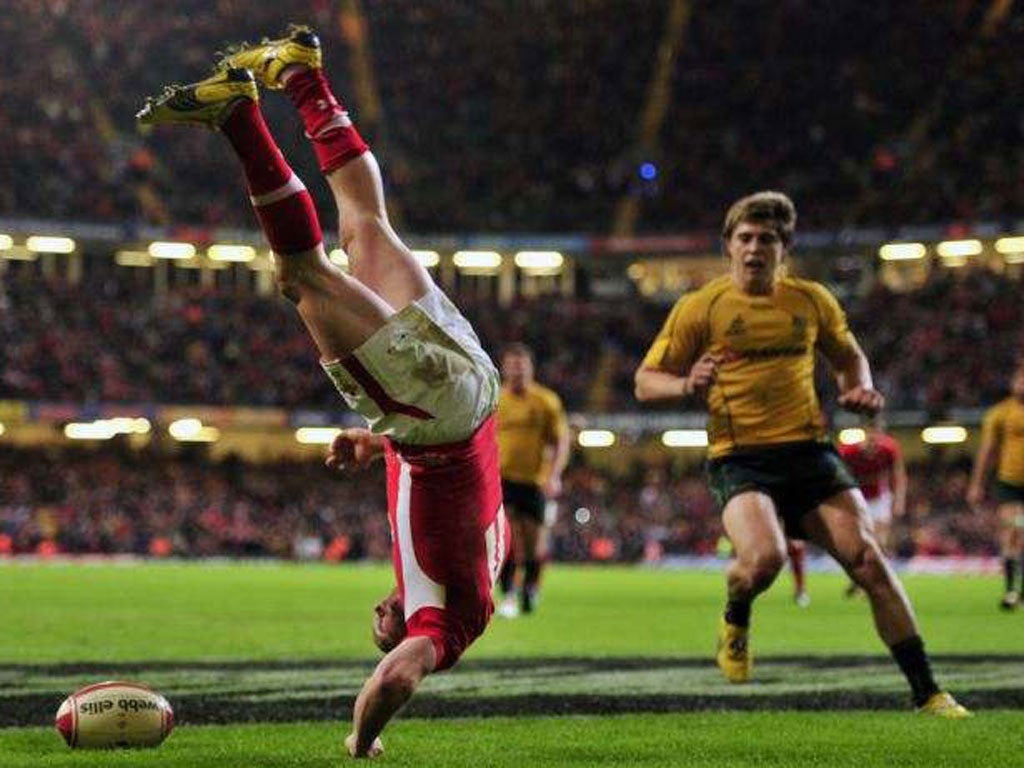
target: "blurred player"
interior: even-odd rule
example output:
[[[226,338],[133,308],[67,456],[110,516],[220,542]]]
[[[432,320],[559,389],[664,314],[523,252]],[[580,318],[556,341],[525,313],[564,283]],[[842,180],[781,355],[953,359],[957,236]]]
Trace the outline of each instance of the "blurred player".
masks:
[[[806,544],[803,540],[787,538],[786,542],[787,554],[793,579],[794,601],[798,607],[805,608],[810,606],[811,599],[806,587]]]
[[[894,519],[902,518],[905,513],[907,478],[905,464],[899,442],[884,432],[884,419],[876,414],[865,429],[865,438],[862,442],[839,445],[840,455],[853,474],[863,494],[876,539],[884,552],[892,556],[892,524]],[[851,582],[846,592],[847,596],[852,596],[859,590],[855,582]]]
[[[553,501],[561,494],[561,478],[569,458],[570,438],[565,412],[557,394],[535,382],[532,350],[522,344],[511,344],[503,352],[501,358],[502,387],[498,405],[498,434],[504,506],[512,528],[512,556],[508,558],[500,578],[504,600],[498,611],[508,618],[534,610],[542,564],[546,501]],[[515,578],[517,567],[522,569],[522,583],[516,600]]]
[[[864,498],[829,440],[813,380],[815,350],[822,351],[836,372],[841,407],[874,415],[885,405],[882,395],[873,388],[869,366],[835,298],[820,284],[786,276],[782,269],[795,229],[796,211],[788,196],[764,191],[737,201],[727,212],[722,232],[730,273],[679,299],[636,374],[636,396],[643,401],[703,398],[709,410],[709,482],[722,510],[724,528],[737,554],[728,571],[728,600],[721,624],[717,662],[730,682],[748,682],[753,669],[748,637],[752,601],[771,585],[786,559],[786,535],[807,539],[829,552],[868,594],[877,630],[909,682],[918,711],[945,717],[966,717],[970,713],[936,685],[910,604],[871,531]]]
[[[1019,606],[1022,589],[1017,587],[1017,572],[1019,567],[1021,581],[1024,586],[1024,467],[1024,361],[1018,367],[1011,380],[1011,396],[989,409],[984,417],[981,444],[974,466],[968,492],[968,502],[976,508],[984,501],[986,480],[993,466],[997,466],[995,495],[998,506],[1000,554],[1002,558],[1005,578],[1005,590],[1000,605],[1004,610],[1013,610]]]
[[[193,124],[223,131],[241,160],[255,212],[276,256],[277,277],[283,294],[294,302],[321,354],[323,367],[350,406],[366,418],[371,430],[345,430],[333,444],[327,461],[332,465],[364,464],[380,451],[386,453],[388,501],[397,589],[375,608],[373,637],[386,654],[360,692],[355,704],[353,730],[344,743],[353,757],[373,757],[383,750],[378,735],[427,674],[450,667],[486,626],[493,610],[491,592],[507,550],[507,526],[502,509],[494,411],[499,391],[498,374],[472,329],[390,227],[386,213],[378,164],[330,88],[322,70],[320,42],[307,28],[293,28],[288,36],[231,53],[216,74],[194,85],[173,87],[148,102],[138,116],[141,124]],[[312,199],[280,153],[261,115],[255,78],[266,88],[283,89],[296,107],[340,211],[340,241],[350,257],[351,275],[341,271],[327,260]]]

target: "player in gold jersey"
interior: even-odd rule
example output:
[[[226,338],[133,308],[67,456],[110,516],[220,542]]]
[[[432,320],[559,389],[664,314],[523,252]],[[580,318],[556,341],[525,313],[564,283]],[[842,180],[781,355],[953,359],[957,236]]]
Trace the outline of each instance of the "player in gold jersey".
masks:
[[[936,685],[909,601],[874,537],[863,496],[829,440],[826,424],[813,384],[814,353],[819,350],[833,366],[839,387],[841,407],[873,415],[884,406],[884,397],[874,389],[868,361],[849,329],[841,306],[822,284],[785,276],[783,269],[795,228],[796,210],[787,196],[776,192],[760,192],[737,201],[726,214],[722,236],[731,271],[678,301],[635,375],[636,395],[642,401],[705,398],[709,412],[709,480],[736,555],[727,572],[728,601],[721,624],[717,662],[730,682],[748,682],[753,671],[748,636],[752,600],[771,585],[786,559],[786,536],[807,539],[829,552],[868,595],[879,635],[908,679],[918,711],[956,719],[970,713]]]
[[[503,350],[501,361],[502,384],[498,406],[498,438],[504,506],[512,528],[512,557],[507,558],[500,579],[504,600],[499,609],[500,614],[508,618],[534,610],[543,560],[545,513],[546,504],[554,501],[561,494],[561,477],[569,458],[570,442],[566,416],[559,395],[534,381],[534,364],[531,350],[523,344],[512,344]],[[515,578],[517,568],[522,570],[522,583],[516,600]]]
[[[1022,586],[1024,587],[1024,474],[1024,361],[1011,378],[1011,396],[989,409],[984,417],[981,444],[973,470],[968,492],[968,500],[975,508],[983,501],[986,480],[993,465],[997,465],[996,499],[998,504],[1000,554],[1002,558],[1005,578],[1005,593],[1000,605],[1005,610],[1012,610],[1018,607],[1022,590],[1016,586],[1016,570],[1020,565]]]

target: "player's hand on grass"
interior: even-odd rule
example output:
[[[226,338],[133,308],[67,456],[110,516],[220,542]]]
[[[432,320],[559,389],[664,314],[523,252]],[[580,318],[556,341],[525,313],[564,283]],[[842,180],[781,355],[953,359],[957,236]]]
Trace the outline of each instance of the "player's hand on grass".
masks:
[[[719,357],[707,352],[695,363],[686,379],[687,394],[704,398],[709,388],[713,385],[717,378],[719,365],[721,361]]]
[[[873,415],[881,411],[885,404],[885,397],[872,387],[856,386],[839,395],[838,401],[839,406],[852,412]]]
[[[354,732],[345,738],[345,746],[350,756],[354,758],[374,758],[380,756],[385,751],[380,737],[375,738],[369,747],[364,753],[360,754],[356,752],[357,740],[356,734]]]
[[[365,428],[352,428],[343,430],[334,438],[328,452],[325,463],[329,467],[340,470],[352,468],[358,469],[365,468],[383,451],[382,439]]]

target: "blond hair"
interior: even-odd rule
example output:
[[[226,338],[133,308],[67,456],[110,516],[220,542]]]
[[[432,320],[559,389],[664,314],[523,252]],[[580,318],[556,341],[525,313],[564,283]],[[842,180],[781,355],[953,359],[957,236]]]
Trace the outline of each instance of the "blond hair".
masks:
[[[723,241],[728,241],[739,224],[746,222],[755,222],[773,227],[783,243],[788,247],[793,237],[797,216],[795,205],[789,197],[783,193],[775,191],[759,191],[738,200],[730,206],[726,214],[722,230]]]

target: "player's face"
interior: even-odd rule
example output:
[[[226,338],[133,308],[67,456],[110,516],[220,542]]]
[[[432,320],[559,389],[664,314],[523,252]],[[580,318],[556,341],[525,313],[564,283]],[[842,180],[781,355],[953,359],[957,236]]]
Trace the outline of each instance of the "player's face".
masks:
[[[375,643],[383,652],[387,653],[399,644],[407,633],[404,617],[404,610],[400,594],[397,588],[375,606],[373,622],[373,638]]]
[[[505,353],[502,359],[502,375],[506,382],[513,386],[521,386],[532,381],[533,375],[533,364],[529,355],[522,354],[515,352]]]
[[[1014,397],[1020,400],[1024,400],[1024,366],[1023,366],[1017,370],[1011,381],[1011,391]]]
[[[776,272],[786,254],[786,248],[779,234],[773,227],[757,222],[741,222],[733,231],[726,245],[732,276],[743,292],[754,293],[770,293],[773,287]]]

